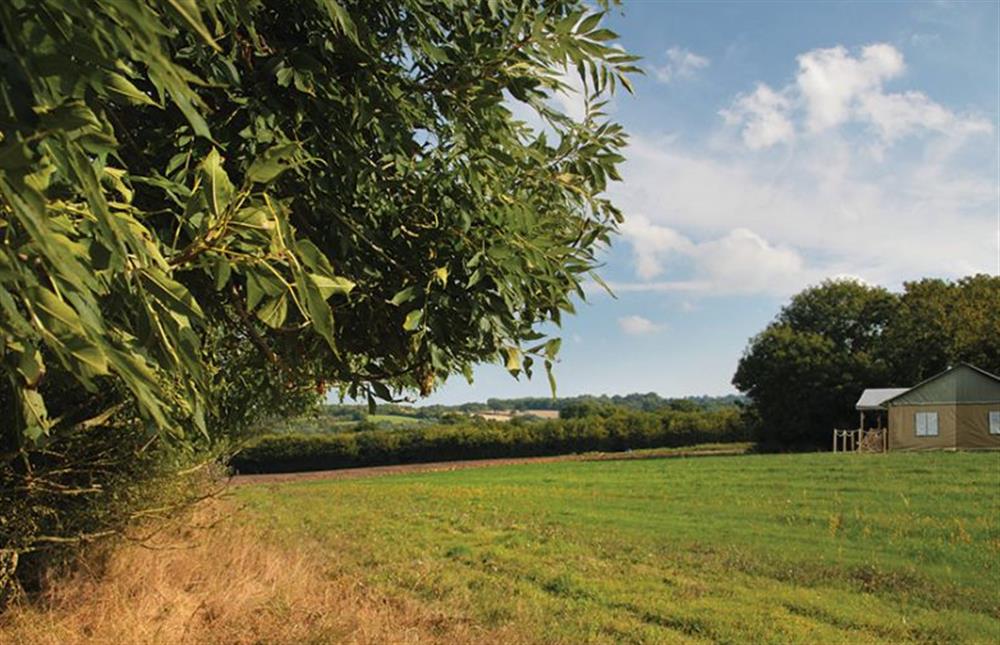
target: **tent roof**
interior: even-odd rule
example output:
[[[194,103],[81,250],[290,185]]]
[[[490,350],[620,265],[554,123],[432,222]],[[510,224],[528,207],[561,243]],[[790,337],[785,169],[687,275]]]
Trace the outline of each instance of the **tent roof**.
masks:
[[[856,404],[856,409],[861,410],[872,410],[885,409],[884,402],[907,391],[911,388],[869,388],[864,390]]]
[[[884,400],[882,404],[891,405],[953,403],[987,403],[1000,402],[1000,377],[967,363],[960,363],[923,381],[915,386]]]

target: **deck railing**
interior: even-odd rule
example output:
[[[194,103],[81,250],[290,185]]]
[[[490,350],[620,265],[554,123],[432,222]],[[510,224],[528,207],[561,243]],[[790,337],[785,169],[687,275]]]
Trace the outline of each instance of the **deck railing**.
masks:
[[[879,428],[867,430],[859,429],[833,429],[833,452],[887,452],[887,430]]]

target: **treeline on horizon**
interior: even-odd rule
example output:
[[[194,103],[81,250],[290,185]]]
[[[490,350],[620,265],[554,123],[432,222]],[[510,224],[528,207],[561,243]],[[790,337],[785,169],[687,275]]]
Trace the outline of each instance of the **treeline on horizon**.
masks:
[[[581,395],[570,397],[529,397],[505,399],[491,397],[485,402],[469,402],[453,405],[411,405],[396,403],[380,403],[373,412],[366,404],[320,404],[300,415],[265,420],[250,434],[342,432],[397,428],[430,423],[454,424],[479,422],[476,412],[507,411],[519,412],[522,421],[532,419],[531,412],[541,410],[558,410],[561,418],[571,418],[593,414],[609,414],[618,410],[652,412],[666,410],[694,412],[720,410],[744,404],[747,399],[739,395],[709,396],[705,395],[676,398],[667,398],[651,392],[622,395]]]
[[[270,434],[257,438],[231,459],[230,466],[239,473],[288,472],[438,461],[540,456],[601,451],[614,452],[651,448],[692,446],[696,444],[747,441],[751,435],[745,416],[736,405],[712,410],[677,410],[667,407],[651,412],[609,406],[582,416],[555,420],[492,422],[470,417],[461,423],[425,425],[396,430],[378,429],[362,432]]]

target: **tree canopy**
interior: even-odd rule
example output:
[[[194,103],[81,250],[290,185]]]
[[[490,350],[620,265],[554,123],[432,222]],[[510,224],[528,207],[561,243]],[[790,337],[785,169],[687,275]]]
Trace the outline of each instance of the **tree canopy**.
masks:
[[[760,436],[766,441],[825,445],[833,427],[853,427],[857,420],[854,405],[863,390],[869,387],[908,387],[962,360],[997,374],[1000,367],[1000,277],[977,275],[950,282],[934,278],[905,283],[901,295],[851,280],[829,281],[796,294],[766,329],[751,339],[733,378],[734,385],[748,395],[760,420]]]
[[[405,392],[427,393],[444,379],[484,361],[501,361],[513,375],[531,374],[537,360],[550,372],[561,342],[536,331],[541,323],[559,321],[596,267],[596,252],[616,230],[621,214],[602,193],[617,176],[626,134],[601,111],[606,99],[638,69],[602,23],[608,2],[493,0],[166,0],[6,0],[0,4],[0,408],[9,415],[0,432],[0,604],[15,570],[22,579],[43,568],[49,553],[122,529],[140,508],[173,508],[161,499],[182,472],[204,463],[262,416],[296,412],[334,387],[361,398],[390,400]],[[583,119],[567,117],[554,95],[577,88]]]
[[[351,394],[388,399],[401,390],[430,391],[438,381],[482,361],[501,360],[513,374],[530,373],[536,358],[550,368],[560,342],[534,331],[540,322],[558,321],[595,267],[595,250],[615,230],[620,213],[601,193],[616,175],[625,134],[600,111],[605,99],[635,71],[634,58],[613,45],[615,34],[600,25],[604,14],[578,2],[463,1],[339,2],[140,0],[13,0],[0,4],[0,190],[0,337],[5,401],[15,403],[18,441],[37,442],[57,430],[97,425],[120,413],[178,436],[206,428],[226,412],[226,392],[240,399],[229,412],[245,415],[252,389],[279,392],[271,401],[334,384]],[[576,77],[586,116],[574,122],[549,99]],[[515,119],[510,106],[521,103],[538,115],[539,127]]]

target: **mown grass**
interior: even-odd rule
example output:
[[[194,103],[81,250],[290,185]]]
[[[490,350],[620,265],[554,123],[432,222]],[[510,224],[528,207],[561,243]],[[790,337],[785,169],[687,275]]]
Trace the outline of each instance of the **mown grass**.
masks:
[[[361,577],[379,591],[487,629],[498,629],[529,642],[796,642],[819,643],[898,642],[999,642],[1000,633],[1000,453],[998,454],[766,455],[616,462],[566,462],[345,481],[321,481],[243,487],[238,493],[258,522],[270,522],[285,541],[319,543],[328,555],[330,566]]]

